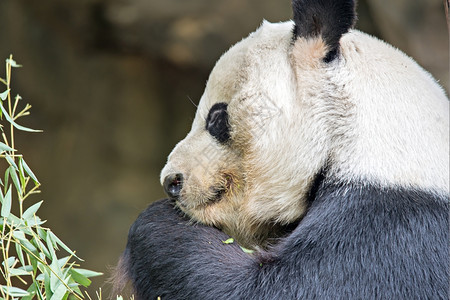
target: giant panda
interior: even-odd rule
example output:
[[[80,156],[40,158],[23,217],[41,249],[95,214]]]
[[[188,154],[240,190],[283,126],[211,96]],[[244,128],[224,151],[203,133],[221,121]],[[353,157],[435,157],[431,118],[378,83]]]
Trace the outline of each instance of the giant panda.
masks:
[[[293,21],[276,24],[264,22],[259,29],[235,45],[221,57],[212,71],[189,133],[173,150],[161,174],[161,182],[170,198],[150,205],[138,218],[129,231],[128,242],[119,264],[119,280],[131,279],[137,299],[303,299],[449,299],[449,102],[443,90],[430,75],[402,52],[375,38],[353,29],[355,18],[355,2],[347,0],[293,0]],[[240,246],[255,249],[251,255]],[[234,243],[224,243],[230,236],[236,239]]]

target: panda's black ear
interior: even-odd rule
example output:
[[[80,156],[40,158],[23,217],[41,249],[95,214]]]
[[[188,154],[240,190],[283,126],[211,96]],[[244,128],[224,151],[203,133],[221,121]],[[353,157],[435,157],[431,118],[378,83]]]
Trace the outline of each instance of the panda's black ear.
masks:
[[[353,27],[356,18],[355,7],[355,1],[349,0],[292,0],[294,19],[295,24],[294,31],[294,40],[299,37],[306,38],[312,38],[321,36],[328,48],[328,53],[324,59],[325,62],[330,62],[337,56],[339,49],[339,43],[341,36],[347,32]]]

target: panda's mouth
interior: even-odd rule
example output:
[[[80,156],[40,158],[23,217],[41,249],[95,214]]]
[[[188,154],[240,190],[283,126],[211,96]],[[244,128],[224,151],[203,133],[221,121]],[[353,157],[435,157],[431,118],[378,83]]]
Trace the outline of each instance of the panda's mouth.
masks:
[[[219,185],[214,187],[214,186],[209,189],[211,190],[213,196],[208,198],[210,199],[207,201],[207,205],[208,204],[216,203],[223,199],[224,195],[231,191],[233,183],[233,179],[232,175],[228,174],[224,174],[223,178],[223,182]]]
[[[192,201],[194,202],[188,201],[189,197],[184,197],[182,196],[175,200],[178,204],[178,205],[186,209],[201,209],[208,206],[215,204],[221,201],[224,197],[227,194],[231,191],[233,183],[232,175],[225,174],[220,182],[209,187],[206,192],[202,195],[198,195],[197,201]]]
[[[211,190],[212,190],[212,194],[213,196],[208,198],[208,199],[206,202],[206,204],[212,204],[218,202],[222,199],[224,194],[227,192],[227,188],[223,187],[212,187]]]
[[[218,187],[210,187],[208,193],[202,197],[201,196],[202,199],[195,204],[191,203],[189,204],[184,197],[180,197],[176,199],[176,203],[182,208],[190,210],[191,209],[202,209],[210,205],[212,205],[219,202],[223,199],[224,194],[227,192],[227,188],[216,186]]]

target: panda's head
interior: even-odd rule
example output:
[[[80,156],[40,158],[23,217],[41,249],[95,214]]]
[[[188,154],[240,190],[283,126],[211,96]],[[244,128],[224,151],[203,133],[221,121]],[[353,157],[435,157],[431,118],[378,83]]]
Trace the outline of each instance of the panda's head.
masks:
[[[355,20],[354,1],[293,1],[294,21],[275,24],[264,22],[258,30],[234,46],[221,57],[212,71],[189,133],[173,150],[161,174],[161,181],[166,191],[182,210],[194,220],[223,229],[245,246],[264,245],[272,233],[278,233],[286,225],[298,221],[307,209],[309,194],[315,179],[324,168],[344,177],[380,175],[383,171],[380,161],[385,159],[383,150],[370,149],[376,153],[364,152],[364,136],[368,135],[376,141],[377,132],[363,132],[365,118],[358,108],[361,101],[371,101],[374,92],[381,98],[386,91],[399,89],[402,83],[393,83],[389,78],[379,77],[372,71],[393,68],[390,61],[383,62],[383,57],[399,56],[394,49],[380,41],[351,29]],[[401,54],[396,63],[410,65],[414,64]],[[396,180],[399,173],[381,180]],[[363,162],[367,155],[376,163]]]
[[[321,4],[310,1],[299,1],[294,3],[295,21],[276,24],[264,22],[258,30],[234,46],[220,58],[212,72],[201,100],[190,132],[173,150],[161,174],[161,181],[169,195],[177,200],[178,206],[195,220],[222,228],[245,245],[262,244],[271,231],[271,227],[281,226],[298,220],[305,211],[307,193],[315,176],[326,162],[328,143],[324,132],[314,132],[316,117],[311,115],[314,104],[332,90],[332,83],[327,80],[327,70],[339,56],[339,42],[341,35],[349,30],[355,18],[353,1],[340,1],[344,6],[331,13],[327,11],[333,7],[332,1],[325,1]]]

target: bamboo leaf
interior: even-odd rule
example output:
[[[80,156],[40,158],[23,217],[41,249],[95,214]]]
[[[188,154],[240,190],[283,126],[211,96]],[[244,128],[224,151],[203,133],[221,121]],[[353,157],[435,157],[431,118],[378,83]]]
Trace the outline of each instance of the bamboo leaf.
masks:
[[[254,250],[248,249],[241,246],[240,245],[241,250],[245,253],[249,254],[253,254],[254,252]]]
[[[10,91],[10,89],[9,89],[1,93],[0,94],[0,98],[2,101],[6,100]]]
[[[46,230],[40,227],[38,227],[37,230],[38,235],[41,239],[46,240],[47,232]]]
[[[2,142],[0,142],[0,152],[11,151],[16,151],[16,150],[10,147],[4,143]]]
[[[53,294],[52,289],[51,291],[50,280],[50,274],[51,272],[47,266],[44,271],[44,283],[45,293],[47,298],[51,298]]]
[[[28,240],[23,232],[17,230],[13,232],[13,236],[20,241],[20,244],[22,248],[26,251],[33,252],[31,253],[37,254],[38,252],[37,248],[31,243]],[[31,255],[30,258],[32,257]]]
[[[21,264],[24,266],[26,265],[25,262],[22,249],[21,248],[19,244],[17,243],[15,243],[15,246],[18,258]]]
[[[18,168],[19,176],[19,177],[21,184],[24,188],[24,191],[26,186],[26,181],[25,177],[26,177],[20,158],[19,157],[19,161],[18,165],[19,169]]]
[[[86,287],[90,286],[91,282],[87,277],[77,272],[76,270],[72,269],[71,268],[70,272],[72,279],[77,283],[85,287]]]
[[[54,249],[56,244],[52,240],[51,235],[47,235],[46,240],[47,246],[50,252],[51,258],[53,260],[58,260],[57,256],[56,257],[55,249]],[[58,265],[60,266],[59,261],[58,261]]]
[[[9,169],[10,168],[6,169],[5,174],[5,178],[4,189],[4,193],[6,193],[8,185],[9,173]]]
[[[49,230],[47,234],[50,234],[53,241],[54,241],[66,251],[70,254],[77,258],[78,260],[82,261],[84,261],[80,258],[66,245],[52,232]]]
[[[76,293],[82,297],[84,297],[84,296],[79,287],[80,286],[75,283],[71,283],[71,285],[69,282],[69,286],[72,290],[72,291]],[[97,299],[101,300],[101,298],[99,298]],[[70,299],[72,300],[72,298]]]
[[[37,216],[35,214],[35,216],[27,221],[26,220],[26,225],[30,227],[37,227],[46,223],[47,222],[42,220]],[[22,230],[26,230],[25,228]]]
[[[30,295],[21,299],[22,300],[33,300],[36,294],[39,300],[44,300],[44,298],[42,294],[41,293],[39,286],[36,281],[33,281],[33,284],[31,284],[27,291],[31,294]]]
[[[35,279],[38,281],[42,281],[42,283],[45,279],[45,275],[42,273],[38,275],[38,277],[37,275]]]
[[[23,269],[10,268],[9,271],[9,273],[13,276],[27,276],[31,275],[30,272],[27,271]]]
[[[15,170],[19,170],[18,167],[13,159],[7,154],[6,153],[5,158],[8,162],[10,166],[13,166]]]
[[[37,281],[35,280],[34,279],[34,284],[36,287],[37,294],[39,298],[39,300],[43,300],[45,299],[42,293],[39,285]]]
[[[37,130],[25,127],[20,125],[16,123],[15,122],[8,113],[5,108],[1,105],[0,104],[0,108],[3,114],[9,123],[13,125],[13,126],[19,130],[30,132],[42,132],[42,130]]]
[[[25,271],[32,272],[33,270],[33,269],[31,265],[25,265],[20,268],[24,269]]]
[[[37,267],[38,262],[36,258],[34,256],[30,255],[27,252],[27,257],[29,261],[32,268],[34,274],[36,274],[38,266]]]
[[[15,214],[10,213],[8,217],[7,218],[7,224],[11,226],[15,226],[16,227],[24,224],[22,220],[14,215]],[[22,231],[25,232],[26,232],[26,228],[22,228]]]
[[[9,169],[9,173],[12,180],[18,192],[21,192],[19,193],[23,194],[22,187],[16,172],[13,165],[8,168]]]
[[[23,66],[19,64],[18,65],[16,61],[11,58],[7,58],[9,59],[6,59],[6,63],[10,65],[12,66],[10,67],[18,68]]]
[[[60,278],[62,275],[62,273],[57,260],[52,260],[50,267],[53,272],[50,273],[50,287],[53,293],[55,293],[57,289],[59,284],[61,283],[59,279],[56,275],[58,275]]]
[[[1,216],[7,218],[10,214],[12,201],[11,192],[11,185],[2,200]],[[0,194],[1,196],[1,192]]]
[[[232,238],[230,238],[224,241],[221,241],[225,244],[230,244],[234,243],[234,239]]]
[[[37,285],[33,284],[27,289],[27,292],[30,294],[27,296],[20,299],[22,300],[32,300],[34,296],[35,294],[36,296],[36,286]]]
[[[97,272],[85,269],[78,268],[74,268],[75,271],[80,274],[88,278],[93,277],[100,276],[104,274],[100,272]]]
[[[52,259],[50,252],[42,241],[39,240],[41,239],[33,238],[32,241],[35,246],[40,250],[41,250],[40,252],[44,254],[44,255],[50,259]]]
[[[13,266],[13,265],[16,260],[16,258],[14,257],[9,257],[7,260],[2,262],[2,265],[5,266],[5,265],[9,268]]]
[[[66,266],[66,265],[71,258],[71,256],[68,256],[58,259],[58,264],[62,267]]]
[[[27,221],[33,218],[35,214],[38,210],[43,202],[44,201],[41,201],[31,206],[23,213],[22,218]]]
[[[21,297],[28,296],[29,294],[28,292],[22,289],[15,287],[13,287],[1,286],[1,289],[8,295],[12,297]]]
[[[50,299],[51,300],[62,300],[64,296],[68,293],[67,287],[62,283],[61,282]]]
[[[33,173],[31,169],[27,164],[23,158],[20,159],[22,160],[20,160],[26,173],[37,183],[39,183],[38,179],[37,178],[34,173]]]

